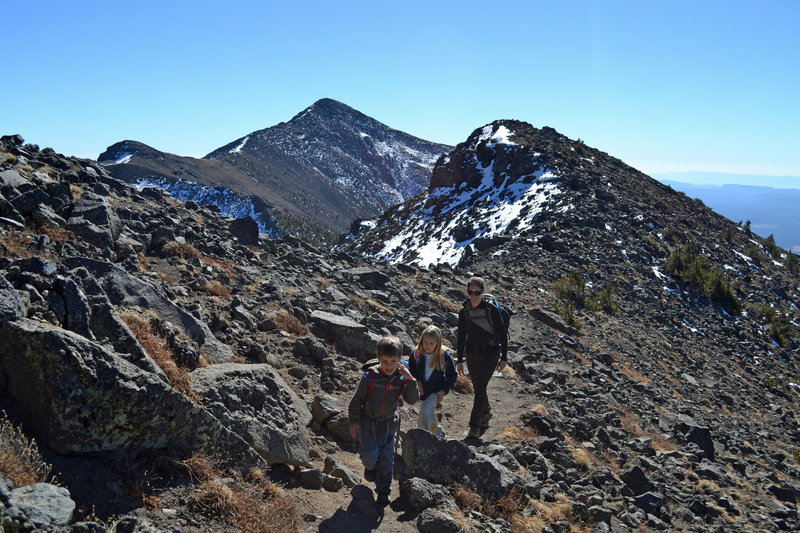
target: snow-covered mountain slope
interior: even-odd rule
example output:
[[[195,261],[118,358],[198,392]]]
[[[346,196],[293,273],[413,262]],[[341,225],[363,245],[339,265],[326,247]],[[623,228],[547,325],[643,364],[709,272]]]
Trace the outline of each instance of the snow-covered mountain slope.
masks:
[[[272,190],[284,189],[291,194],[295,203],[322,223],[338,231],[345,231],[354,218],[376,216],[389,207],[412,197],[427,188],[435,161],[453,147],[423,140],[391,128],[335,100],[323,98],[287,122],[249,134],[209,154],[206,158],[224,161],[252,176],[255,181]]]
[[[335,100],[322,99],[303,111],[288,122],[251,133],[214,151],[201,160],[164,153],[134,141],[124,141],[111,146],[97,159],[116,177],[132,184],[147,179],[157,183],[172,183],[178,180],[187,180],[213,187],[223,187],[242,197],[256,196],[275,208],[270,214],[286,230],[315,243],[332,243],[356,218],[377,216],[389,207],[413,197],[428,186],[435,161],[453,147],[423,140],[393,129]]]
[[[535,217],[545,209],[569,209],[561,203],[557,169],[550,168],[543,162],[531,168],[522,175],[514,174],[504,161],[509,156],[519,157],[518,151],[530,152],[530,149],[512,141],[513,134],[504,124],[496,127],[489,125],[480,130],[478,135],[472,137],[460,165],[468,167],[470,172],[478,177],[477,183],[471,184],[465,181],[433,188],[407,204],[391,210],[378,221],[362,222],[381,234],[381,228],[400,229],[390,237],[386,235],[376,239],[383,245],[366,254],[376,259],[394,262],[411,262],[424,266],[441,263],[455,264],[483,243],[523,232],[530,228]],[[454,159],[451,155],[442,162],[446,166]],[[478,146],[484,153],[483,162],[478,154]],[[532,152],[530,156],[535,159],[539,154]]]

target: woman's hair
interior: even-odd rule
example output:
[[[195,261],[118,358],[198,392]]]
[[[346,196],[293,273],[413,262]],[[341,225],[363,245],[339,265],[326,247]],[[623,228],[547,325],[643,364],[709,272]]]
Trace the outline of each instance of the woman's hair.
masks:
[[[467,287],[473,286],[479,288],[481,292],[483,292],[485,288],[484,286],[484,282],[483,278],[475,276],[474,276],[469,279],[469,280],[467,284]]]
[[[430,365],[433,368],[437,370],[445,371],[443,342],[442,341],[443,338],[441,330],[437,327],[433,325],[430,325],[425,328],[420,336],[417,346],[417,354],[422,355],[424,352],[423,341],[426,337],[435,341],[436,343]]]

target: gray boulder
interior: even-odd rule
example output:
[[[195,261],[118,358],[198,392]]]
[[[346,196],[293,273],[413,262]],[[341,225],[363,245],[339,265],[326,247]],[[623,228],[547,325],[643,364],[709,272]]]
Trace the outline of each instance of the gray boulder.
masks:
[[[73,333],[39,321],[22,319],[5,323],[0,330],[0,369],[8,378],[7,392],[31,419],[44,445],[61,454],[90,454],[135,449],[197,449],[212,443],[229,452],[232,458],[260,462],[259,456],[239,437],[232,433],[207,411],[189,400],[156,376],[109,352],[99,345]]]
[[[438,508],[428,508],[421,513],[417,520],[417,528],[420,533],[456,533],[462,531],[461,527],[451,514],[444,509]]]
[[[349,354],[364,362],[374,356],[377,338],[370,335],[366,326],[348,317],[318,310],[312,312],[311,316],[314,326],[314,333],[334,343],[337,349],[344,353]]]
[[[411,508],[417,511],[421,511],[433,507],[439,507],[449,509],[456,509],[457,505],[453,497],[445,486],[433,484],[426,480],[416,477],[401,480],[399,487],[401,496]]]
[[[240,243],[246,246],[251,245],[258,245],[259,229],[257,222],[249,216],[248,216],[234,220],[230,225],[230,232],[238,239]]]
[[[506,494],[513,486],[524,484],[520,478],[494,459],[474,451],[461,441],[449,439],[440,439],[424,429],[411,428],[402,439],[402,456],[406,464],[406,471],[409,476],[416,476],[438,484],[447,485],[458,483],[470,488],[490,499],[496,499]]]
[[[68,490],[64,488],[45,483],[37,483],[12,490],[8,502],[9,507],[14,507],[20,510],[36,528],[52,526],[65,526],[71,521],[77,504],[72,499]]]
[[[193,389],[204,398],[204,404],[220,421],[250,444],[257,452],[271,464],[280,463],[305,466],[310,464],[309,450],[310,440],[307,428],[311,421],[311,414],[304,402],[296,395],[273,368],[265,364],[247,364],[227,363],[198,369],[193,372]]]
[[[71,269],[83,267],[96,278],[111,303],[116,306],[138,307],[151,310],[162,319],[174,325],[200,345],[214,363],[225,363],[233,360],[234,355],[231,349],[216,338],[205,323],[176,305],[160,288],[152,283],[145,281],[110,263],[82,257],[65,259],[64,264]]]
[[[67,227],[77,235],[101,249],[113,251],[115,247],[115,243],[120,234],[121,228],[121,222],[114,209],[106,198],[100,195],[87,191],[82,194],[75,204],[70,217],[67,221]]]
[[[8,282],[4,276],[0,275],[0,323],[10,320],[15,320],[25,316],[25,307],[17,292],[12,285]]]
[[[357,267],[351,269],[345,270],[341,272],[342,276],[346,279],[352,282],[358,283],[363,287],[367,289],[378,289],[383,287],[390,279],[390,277],[376,268],[368,267]]]

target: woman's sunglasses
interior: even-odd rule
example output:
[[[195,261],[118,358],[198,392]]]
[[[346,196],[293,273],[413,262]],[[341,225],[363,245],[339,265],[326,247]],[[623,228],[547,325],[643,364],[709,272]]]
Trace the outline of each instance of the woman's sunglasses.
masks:
[[[478,296],[482,294],[482,291],[477,291],[467,290],[469,296]]]

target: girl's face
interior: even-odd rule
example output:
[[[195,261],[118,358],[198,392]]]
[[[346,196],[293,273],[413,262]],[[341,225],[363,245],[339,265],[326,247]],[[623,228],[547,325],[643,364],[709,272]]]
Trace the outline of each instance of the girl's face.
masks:
[[[437,341],[433,338],[429,336],[425,336],[422,340],[423,350],[424,348],[425,353],[430,354],[434,353],[437,345]]]

